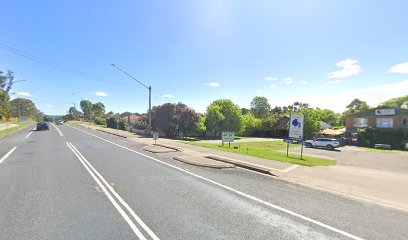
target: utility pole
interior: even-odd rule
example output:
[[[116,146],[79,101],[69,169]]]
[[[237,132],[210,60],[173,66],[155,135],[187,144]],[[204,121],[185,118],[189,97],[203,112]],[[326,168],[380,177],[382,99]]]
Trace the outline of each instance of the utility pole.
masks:
[[[138,80],[120,68],[114,64],[111,64],[112,66],[116,68],[120,71],[127,75],[127,76],[131,78],[149,90],[149,127],[148,125],[149,132],[149,134],[152,128],[152,119],[151,102],[151,93],[152,87],[150,86],[148,86]]]

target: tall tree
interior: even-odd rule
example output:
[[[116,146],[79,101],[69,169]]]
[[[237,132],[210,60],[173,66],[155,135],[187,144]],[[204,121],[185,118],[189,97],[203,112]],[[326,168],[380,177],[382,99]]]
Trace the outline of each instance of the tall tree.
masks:
[[[69,114],[73,117],[71,118],[76,120],[80,118],[79,117],[83,114],[81,112],[74,107],[70,107],[69,110]]]
[[[99,102],[92,104],[92,108],[93,118],[96,117],[100,117],[104,115],[105,113],[105,107],[103,103]]]
[[[5,76],[1,70],[0,73],[0,119],[2,119],[2,117],[10,112],[10,108],[9,99],[10,99],[9,95],[9,91],[11,90],[13,83],[14,77],[12,72],[8,70],[6,75]]]
[[[379,107],[390,107],[399,109],[400,108],[404,109],[408,109],[408,95],[404,96],[395,98],[392,98],[382,103],[381,103]]]
[[[81,100],[80,105],[81,108],[84,115],[84,118],[88,120],[91,120],[93,112],[93,105],[91,101],[87,100]]]
[[[266,97],[265,97],[258,96],[254,97],[250,104],[251,108],[250,107],[250,112],[257,118],[265,118],[270,114],[271,108],[271,107]]]
[[[303,108],[298,112],[304,115],[304,126],[303,139],[310,139],[314,137],[319,133],[320,129],[320,124],[321,114],[319,110],[308,108]]]
[[[356,98],[350,104],[346,106],[347,110],[344,113],[344,115],[349,115],[363,111],[368,110],[370,108],[368,104],[364,101],[362,101]]]
[[[241,111],[238,106],[234,104],[231,100],[225,99],[220,99],[222,100],[217,100],[212,103],[207,109],[206,119],[205,124],[207,129],[210,130],[215,131],[215,134],[219,133],[222,131],[227,131],[240,132],[242,127],[242,115]]]
[[[23,98],[17,98],[10,101],[11,116],[16,117],[24,116],[31,117],[35,117],[35,116],[38,111],[38,110],[35,105],[31,100]]]

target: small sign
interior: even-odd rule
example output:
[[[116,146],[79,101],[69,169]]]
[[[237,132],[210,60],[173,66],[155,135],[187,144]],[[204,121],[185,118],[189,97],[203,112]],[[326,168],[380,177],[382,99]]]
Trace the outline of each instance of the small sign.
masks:
[[[293,144],[291,143],[293,143],[293,139],[284,139],[284,142],[289,143]]]
[[[375,115],[380,116],[386,116],[395,115],[395,109],[376,109],[375,111]]]
[[[222,142],[234,142],[234,132],[222,132]]]
[[[304,115],[291,113],[290,117],[289,128],[289,138],[294,139],[302,139],[303,137],[304,119]]]
[[[152,133],[153,139],[154,140],[158,140],[159,136],[159,132],[155,131],[150,132]]]

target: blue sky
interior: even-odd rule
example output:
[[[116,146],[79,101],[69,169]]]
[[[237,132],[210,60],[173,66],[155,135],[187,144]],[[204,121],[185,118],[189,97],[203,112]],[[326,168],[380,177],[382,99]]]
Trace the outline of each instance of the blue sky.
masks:
[[[258,95],[268,97],[272,106],[285,105],[298,101],[307,102],[316,107],[329,108],[340,113],[355,96],[374,105],[388,98],[408,94],[408,1],[319,0],[301,1],[188,0],[160,1],[107,1],[50,0],[46,1],[3,1],[0,19],[0,70],[12,69],[17,80],[27,79],[16,84],[13,90],[17,95],[28,95],[43,112],[50,114],[64,114],[73,103],[79,104],[80,98],[103,102],[107,110],[141,112],[147,111],[148,91],[110,65],[114,63],[135,77],[153,88],[153,104],[181,101],[201,112],[215,99],[229,98],[242,107],[248,107],[252,98]]]

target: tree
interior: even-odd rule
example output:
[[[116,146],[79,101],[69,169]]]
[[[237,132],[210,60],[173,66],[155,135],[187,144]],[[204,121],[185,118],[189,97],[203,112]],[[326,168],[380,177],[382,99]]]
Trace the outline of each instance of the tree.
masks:
[[[87,100],[81,100],[80,105],[81,108],[84,115],[84,118],[88,120],[91,120],[92,116],[93,105],[91,101]]]
[[[99,117],[103,116],[105,113],[105,107],[103,103],[99,102],[92,105],[92,118]]]
[[[81,112],[74,107],[70,107],[69,110],[69,114],[73,117],[71,118],[76,120],[80,118],[79,117],[83,114]]]
[[[23,98],[17,98],[10,101],[10,104],[11,116],[16,117],[25,116],[30,117],[34,117],[38,110],[35,105],[31,100]]]
[[[303,139],[310,139],[314,137],[319,133],[320,129],[320,123],[321,115],[319,110],[308,108],[302,108],[299,112],[299,113],[304,115],[305,119],[304,120],[304,126]]]
[[[254,97],[250,104],[251,108],[250,107],[250,112],[257,118],[266,118],[270,113],[271,107],[266,97],[257,96],[255,97]]]
[[[282,108],[282,109],[284,113],[297,112],[301,110],[302,109],[306,108],[310,108],[309,104],[300,102],[295,102],[291,105],[289,105],[287,106]]]
[[[243,115],[242,120],[243,118],[243,132],[248,133],[253,133],[262,130],[262,120],[258,118],[257,118],[251,113],[247,113],[249,114]]]
[[[400,109],[398,108],[407,109],[408,109],[408,95],[404,96],[395,98],[392,98],[380,104],[379,107],[388,107]]]
[[[242,125],[242,116],[241,111],[231,100],[225,99],[220,99],[222,100],[217,100],[212,103],[207,109],[205,124],[207,129],[214,131],[216,135],[222,131],[240,132]]]
[[[2,117],[10,112],[10,108],[9,99],[10,99],[9,95],[9,91],[11,90],[13,83],[14,77],[12,72],[8,70],[6,76],[5,74],[4,76],[2,71],[0,71],[0,119],[2,119]]]
[[[167,137],[173,138],[178,136],[183,132],[186,136],[188,132],[195,131],[199,120],[199,115],[192,109],[188,107],[182,103],[175,104],[169,103],[165,103],[165,104],[158,106],[153,107],[152,112],[152,122],[153,128],[157,130],[161,130]]]
[[[370,109],[369,105],[367,103],[356,98],[350,104],[346,106],[347,110],[344,113],[344,115],[349,115],[360,112]]]
[[[315,110],[320,111],[321,118],[320,120],[325,122],[331,125],[332,126],[340,126],[341,118],[342,118],[341,114],[336,113],[333,111],[328,109],[324,109],[320,110],[321,109],[317,109]]]

